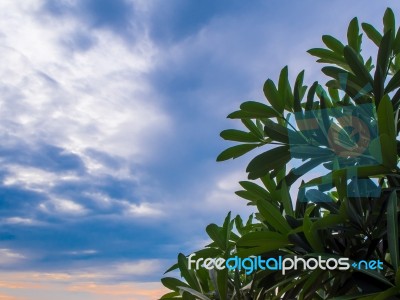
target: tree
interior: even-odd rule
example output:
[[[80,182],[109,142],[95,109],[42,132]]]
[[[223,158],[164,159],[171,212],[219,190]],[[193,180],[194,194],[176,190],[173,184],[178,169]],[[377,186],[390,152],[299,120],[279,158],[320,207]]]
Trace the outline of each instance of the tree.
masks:
[[[245,269],[207,269],[206,263],[197,270],[188,270],[188,256],[178,255],[178,263],[169,270],[179,269],[186,282],[167,277],[162,279],[163,284],[172,291],[161,299],[400,299],[400,267],[398,198],[397,191],[400,187],[398,162],[400,143],[396,139],[399,132],[400,88],[400,28],[396,30],[394,12],[388,7],[383,18],[383,34],[366,22],[361,24],[363,32],[378,48],[376,60],[363,58],[361,48],[363,37],[356,17],[349,23],[346,44],[329,35],[323,35],[322,40],[327,48],[315,48],[307,51],[325,65],[321,71],[331,78],[324,87],[315,82],[309,87],[303,84],[304,71],[298,75],[292,88],[289,82],[287,66],[282,69],[277,84],[268,78],[263,89],[268,103],[243,102],[238,111],[231,113],[228,118],[242,121],[247,131],[232,129],[221,132],[221,138],[240,143],[225,150],[217,157],[218,162],[239,157],[259,147],[266,147],[266,151],[253,158],[246,169],[250,181],[239,182],[244,189],[235,193],[257,209],[255,224],[250,217],[245,226],[239,216],[231,220],[230,213],[221,227],[211,223],[206,230],[213,242],[195,254],[199,258],[220,258],[257,256],[263,259],[299,259],[300,267],[283,271],[278,268],[254,269],[251,274]],[[310,260],[325,262],[324,267],[304,266]],[[296,196],[289,188],[298,180],[302,180]],[[316,172],[327,171],[324,175],[310,179],[312,169]],[[348,268],[339,269],[337,263],[342,260],[349,263]],[[289,162],[297,164],[296,168],[288,169]]]

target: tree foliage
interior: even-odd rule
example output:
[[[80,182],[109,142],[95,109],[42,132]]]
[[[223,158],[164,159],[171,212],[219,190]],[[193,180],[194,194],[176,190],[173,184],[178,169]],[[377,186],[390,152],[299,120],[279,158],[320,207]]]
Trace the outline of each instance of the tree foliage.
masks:
[[[383,270],[351,269],[345,271],[324,269],[305,270],[301,268],[283,274],[277,270],[259,270],[248,276],[244,270],[206,270],[203,266],[198,270],[188,270],[186,256],[179,254],[178,263],[169,270],[179,269],[184,281],[168,277],[162,279],[162,283],[172,291],[161,299],[341,299],[399,299],[400,295],[400,258],[398,220],[398,200],[397,191],[400,187],[398,161],[400,149],[398,140],[400,100],[400,28],[396,29],[393,11],[388,7],[383,18],[383,32],[366,23],[359,24],[357,17],[350,21],[345,43],[327,34],[321,38],[325,46],[307,51],[324,64],[321,71],[331,79],[323,87],[316,81],[308,87],[304,83],[304,70],[298,74],[294,83],[290,84],[288,67],[283,68],[277,81],[269,79],[265,82],[263,89],[267,102],[243,102],[240,109],[228,115],[230,119],[241,120],[244,130],[229,129],[221,132],[221,138],[238,143],[219,154],[217,161],[237,158],[260,147],[265,148],[264,152],[255,156],[249,163],[246,170],[249,181],[240,182],[242,190],[235,192],[257,210],[254,223],[251,217],[244,225],[240,215],[232,220],[229,213],[222,227],[210,224],[206,230],[212,241],[207,247],[196,252],[197,257],[261,256],[265,258],[284,256],[338,258],[345,257],[352,261],[367,260],[379,260],[383,262]],[[376,58],[362,56],[362,43],[366,36],[377,48]],[[318,172],[322,166],[327,172],[322,176],[311,178],[310,171]],[[297,192],[289,192],[292,185],[301,179],[301,185]],[[296,167],[288,169],[291,161]]]

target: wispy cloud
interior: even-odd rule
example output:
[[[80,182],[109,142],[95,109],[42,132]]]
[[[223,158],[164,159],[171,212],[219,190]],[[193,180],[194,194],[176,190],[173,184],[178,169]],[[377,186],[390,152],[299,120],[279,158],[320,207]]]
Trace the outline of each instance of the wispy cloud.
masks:
[[[222,1],[205,0],[200,2],[145,0],[34,0],[18,1],[0,0],[0,54],[4,63],[0,66],[0,161],[2,165],[0,172],[0,266],[11,273],[1,275],[1,281],[11,285],[26,284],[22,289],[4,288],[4,299],[72,299],[109,299],[155,299],[161,290],[156,281],[179,252],[188,252],[202,246],[207,238],[203,228],[211,222],[220,223],[229,210],[246,215],[251,211],[233,192],[240,188],[237,182],[246,178],[244,170],[250,156],[227,164],[214,162],[218,152],[230,145],[218,137],[219,130],[240,125],[224,119],[244,100],[263,100],[262,83],[268,77],[276,79],[282,66],[289,64],[292,78],[303,68],[308,69],[305,80],[324,79],[319,74],[319,66],[304,51],[321,44],[319,36],[325,33],[339,34],[346,31],[346,24],[355,14],[373,23],[380,22],[377,11],[384,11],[386,3],[355,1],[350,4],[344,0],[317,4],[311,0],[293,3]],[[41,281],[45,283],[34,296],[28,291]],[[398,10],[400,5],[391,0],[389,4]]]

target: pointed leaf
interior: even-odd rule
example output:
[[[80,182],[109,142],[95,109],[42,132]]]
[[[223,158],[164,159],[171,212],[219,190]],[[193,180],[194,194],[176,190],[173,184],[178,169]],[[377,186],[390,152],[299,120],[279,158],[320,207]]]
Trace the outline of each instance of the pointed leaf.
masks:
[[[303,71],[299,73],[296,79],[294,89],[294,96],[293,94],[294,102],[294,110],[295,112],[299,112],[302,111],[301,104],[301,96],[302,98],[301,91],[303,86],[304,74],[304,69]]]
[[[215,224],[210,224],[206,227],[206,231],[207,233],[213,241],[217,244],[220,249],[225,250],[226,248],[225,238],[224,237],[220,227]]]
[[[218,293],[220,297],[219,299],[222,300],[227,300],[228,284],[228,270],[226,267],[225,269],[217,271],[217,283]]]
[[[187,259],[185,255],[181,253],[179,253],[178,258],[178,263],[179,269],[181,273],[181,276],[185,279],[189,286],[197,290],[200,290],[200,286],[198,281],[194,273],[194,270],[189,270],[188,268]]]
[[[188,286],[187,284],[175,278],[171,277],[164,277],[166,278],[162,278],[161,281],[164,286],[171,290],[178,291],[179,291],[179,286]]]
[[[375,27],[370,24],[366,23],[362,23],[362,27],[364,31],[371,40],[379,47],[382,39],[382,35],[375,29]]]
[[[241,145],[237,145],[229,148],[220,153],[218,157],[217,156],[217,161],[224,161],[232,158],[234,159],[243,155],[259,146],[258,144],[243,144]]]
[[[288,78],[288,68],[286,65],[281,71],[279,78],[278,87],[278,92],[280,96],[282,102],[288,110],[291,110],[293,106],[293,96],[291,90],[290,84]]]
[[[260,139],[256,136],[250,132],[246,132],[234,129],[229,129],[221,132],[220,135],[223,139],[228,140],[242,142],[260,142]]]
[[[314,48],[307,51],[307,52],[313,56],[319,57],[321,59],[325,61],[323,62],[329,62],[337,64],[341,64],[346,63],[343,57],[339,54],[327,49],[321,48]]]
[[[365,85],[369,84],[372,86],[373,84],[373,80],[370,74],[363,64],[360,60],[357,54],[354,49],[348,46],[347,45],[344,49],[344,56],[346,61],[355,75],[360,78],[364,84]]]
[[[274,241],[279,241],[285,244],[288,244],[288,240],[287,240],[286,236],[283,235],[277,232],[267,231],[259,231],[257,232],[250,232],[245,235],[238,240],[237,245],[239,247],[259,247]]]
[[[390,31],[393,33],[391,34],[395,34],[395,29],[396,31],[395,24],[395,17],[393,12],[391,8],[387,8],[384,14],[383,20],[384,28],[384,33],[386,33]]]
[[[205,300],[211,300],[211,299],[197,291],[189,287],[184,286],[180,286],[179,289],[187,292],[196,297],[196,299]]]
[[[324,35],[323,34],[322,39],[326,46],[332,50],[336,53],[340,55],[343,55],[343,52],[344,46],[340,41],[333,37],[329,35]]]
[[[270,120],[265,120],[265,124],[264,131],[265,135],[270,138],[274,141],[280,142],[286,144],[290,143],[289,142],[288,129],[285,127]]]
[[[294,213],[293,206],[291,198],[289,191],[289,189],[286,184],[285,180],[282,180],[282,182],[280,190],[281,201],[284,209],[285,214],[294,217]]]
[[[290,159],[291,157],[289,151],[289,146],[279,146],[263,153],[255,157],[247,166],[246,170],[249,174],[249,179],[256,179],[267,174],[270,171],[277,168],[283,168]]]
[[[272,106],[277,112],[282,113],[284,109],[284,102],[282,102],[277,89],[273,81],[269,79],[265,82],[263,89],[264,93],[264,94]]]
[[[380,139],[381,137],[382,156],[385,166],[392,168],[396,167],[397,161],[396,138],[394,119],[393,107],[387,94],[381,101],[380,105],[379,105],[377,114],[378,116],[378,124]]]
[[[387,94],[400,87],[400,71],[399,71],[395,73],[388,83],[385,89],[384,94]]]
[[[387,212],[387,234],[389,251],[391,260],[391,264],[396,272],[399,266],[400,252],[399,247],[398,216],[397,209],[398,203],[396,191],[393,191],[389,198]]]
[[[262,103],[253,101],[249,101],[242,103],[240,106],[241,109],[246,112],[253,115],[254,118],[270,118],[277,117],[278,115],[276,111],[272,108]]]
[[[227,118],[232,119],[250,119],[254,118],[254,114],[246,111],[240,110],[230,113],[227,117]]]
[[[313,108],[314,96],[316,92],[316,90],[319,85],[317,81],[315,81],[312,86],[311,86],[307,95],[307,100],[305,108],[306,112],[307,111],[311,110]]]
[[[397,31],[395,39],[393,43],[393,50],[394,54],[398,54],[400,51],[400,26],[399,29]]]
[[[257,203],[257,207],[260,213],[265,221],[272,226],[281,233],[286,234],[290,231],[291,231],[291,228],[284,217],[283,217],[278,209],[272,204],[266,201],[258,201]]]
[[[361,49],[360,50],[359,37],[359,29],[358,20],[356,17],[352,19],[349,25],[347,33],[348,44],[355,52],[359,53]]]
[[[392,51],[392,43],[393,39],[390,31],[383,36],[378,52],[377,64],[374,79],[374,88],[375,100],[377,107],[379,107],[380,99],[382,98],[384,91],[384,84],[386,80],[387,72],[390,60],[390,56]]]

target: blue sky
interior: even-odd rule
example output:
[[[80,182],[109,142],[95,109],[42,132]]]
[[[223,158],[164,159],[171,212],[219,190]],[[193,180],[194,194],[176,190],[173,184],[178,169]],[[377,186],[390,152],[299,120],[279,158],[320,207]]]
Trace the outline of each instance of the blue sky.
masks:
[[[244,170],[250,156],[226,163],[215,163],[215,157],[230,144],[219,139],[219,131],[240,125],[225,118],[245,100],[263,100],[262,85],[267,78],[276,79],[282,66],[288,65],[292,79],[301,69],[306,69],[305,81],[325,80],[313,58],[306,53],[309,48],[322,46],[321,35],[329,33],[344,40],[348,23],[354,15],[381,28],[381,18],[387,5],[400,14],[400,5],[393,1],[320,1],[158,0],[1,0],[0,5],[0,96],[0,208],[0,299],[102,299],[111,295],[116,299],[154,299],[164,270],[173,263],[178,252],[188,253],[206,244],[205,226],[212,222],[221,223],[228,210],[246,215],[252,211],[232,193],[238,188],[237,181],[247,178]],[[366,43],[365,50],[374,49]],[[118,290],[124,293],[106,294]]]

